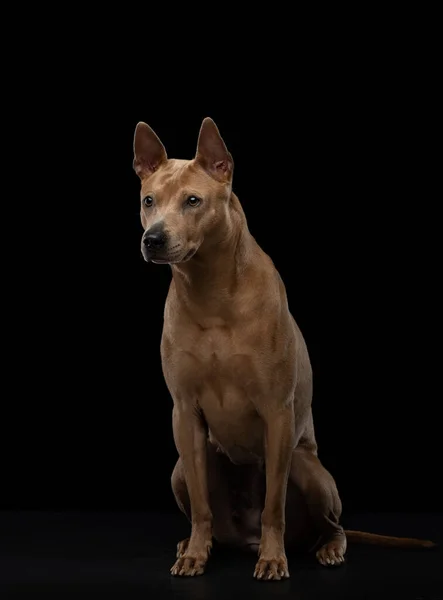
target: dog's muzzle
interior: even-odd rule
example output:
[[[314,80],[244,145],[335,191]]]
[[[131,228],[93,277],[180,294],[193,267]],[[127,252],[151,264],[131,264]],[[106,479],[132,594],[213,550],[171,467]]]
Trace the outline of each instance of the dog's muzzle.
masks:
[[[147,235],[143,237],[143,242],[147,249],[154,252],[163,249],[166,244],[166,235],[162,232],[155,232]]]
[[[152,227],[143,234],[142,241],[142,254],[146,260],[151,260],[157,257],[161,258],[162,254],[164,253],[167,246],[168,238],[166,233],[162,224],[157,224]]]

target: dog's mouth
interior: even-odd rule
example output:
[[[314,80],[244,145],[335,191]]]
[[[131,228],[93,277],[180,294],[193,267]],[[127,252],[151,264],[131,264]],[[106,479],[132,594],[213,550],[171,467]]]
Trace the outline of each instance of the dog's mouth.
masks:
[[[194,248],[189,251],[188,252],[184,257],[181,262],[184,262],[192,258],[195,254],[197,250],[197,248]]]
[[[193,248],[187,252],[184,257],[180,257],[180,253],[175,253],[172,255],[165,257],[150,257],[150,261],[156,264],[176,264],[185,262],[189,260],[193,257],[197,250],[197,248]]]

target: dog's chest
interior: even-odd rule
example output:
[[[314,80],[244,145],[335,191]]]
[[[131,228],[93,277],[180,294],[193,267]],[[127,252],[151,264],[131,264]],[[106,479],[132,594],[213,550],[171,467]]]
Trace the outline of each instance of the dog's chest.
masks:
[[[212,390],[220,404],[229,403],[235,390],[241,390],[243,396],[258,395],[260,386],[260,361],[255,351],[240,332],[234,330],[223,323],[215,321],[211,326],[190,328],[180,336],[176,343],[169,345],[169,351],[163,354],[163,365],[181,389],[192,395],[200,397],[202,393]]]
[[[278,316],[280,312],[276,303],[268,303],[266,312],[258,311],[253,297],[237,294],[229,303],[223,302],[217,303],[217,297],[208,308],[208,302],[190,311],[187,307],[177,296],[177,291],[174,287],[166,302],[162,343],[162,362],[168,385],[176,383],[187,390],[196,386],[212,384],[216,387],[229,385],[240,386],[244,392],[256,395],[260,388],[265,395],[271,382],[274,364],[280,362],[285,350],[285,346],[282,323]]]
[[[196,396],[197,403],[201,409],[208,426],[210,440],[236,464],[245,464],[254,463],[262,457],[263,451],[263,424],[256,408],[257,399],[262,395],[260,380],[252,357],[245,354],[234,354],[228,357],[221,357],[214,352],[207,366]]]
[[[256,462],[256,454],[261,454],[263,435],[262,424],[256,409],[256,402],[266,391],[260,361],[232,331],[225,327],[214,327],[198,333],[197,337],[190,336],[163,353],[163,365],[167,381],[173,395],[181,400],[198,404],[203,413],[209,428],[211,440],[236,462]]]

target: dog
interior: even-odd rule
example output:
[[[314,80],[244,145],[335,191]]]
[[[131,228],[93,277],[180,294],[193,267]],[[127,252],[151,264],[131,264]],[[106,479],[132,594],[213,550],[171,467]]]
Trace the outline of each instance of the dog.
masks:
[[[249,231],[244,211],[233,189],[234,162],[213,119],[205,118],[201,124],[195,157],[191,160],[169,159],[160,138],[144,121],[135,126],[133,167],[141,182],[141,253],[146,261],[171,266],[172,278],[165,305],[160,351],[164,378],[173,400],[172,431],[179,456],[171,477],[172,490],[179,508],[191,522],[191,536],[177,544],[177,560],[170,570],[173,576],[203,575],[214,539],[221,544],[259,552],[253,576],[261,581],[288,579],[287,547],[314,551],[321,566],[336,566],[344,564],[347,540],[388,545],[430,547],[433,542],[343,530],[340,523],[342,504],[335,481],[319,460],[311,406],[313,378],[306,342],[289,309],[284,283],[270,257],[264,252]]]

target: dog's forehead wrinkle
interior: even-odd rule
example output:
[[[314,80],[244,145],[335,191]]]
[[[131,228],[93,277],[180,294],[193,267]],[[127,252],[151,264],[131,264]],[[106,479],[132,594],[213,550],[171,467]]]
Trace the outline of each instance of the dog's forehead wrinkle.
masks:
[[[185,193],[193,193],[199,195],[205,195],[213,189],[213,182],[195,165],[193,161],[177,159],[170,159],[149,181],[149,190],[153,191],[160,201],[174,199]],[[145,189],[148,190],[148,182]]]

